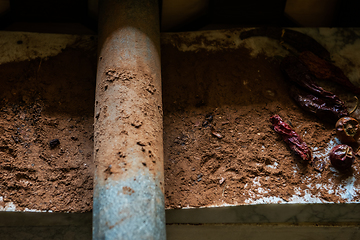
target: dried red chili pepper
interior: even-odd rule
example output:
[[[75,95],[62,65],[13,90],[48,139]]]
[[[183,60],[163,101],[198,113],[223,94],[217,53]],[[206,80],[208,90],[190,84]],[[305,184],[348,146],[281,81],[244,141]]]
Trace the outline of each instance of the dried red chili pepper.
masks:
[[[360,94],[360,88],[355,86],[343,72],[340,68],[325,60],[317,56],[312,52],[308,51],[304,51],[299,54],[299,59],[309,70],[316,78],[324,80],[329,80],[334,82],[343,86],[348,90],[356,94]]]
[[[283,59],[281,63],[280,67],[285,74],[288,79],[299,86],[307,90],[317,96],[326,99],[326,101],[332,102],[341,105],[345,106],[343,101],[336,95],[331,92],[325,90],[321,87],[315,83],[315,79],[309,70],[297,57],[293,56],[288,56]]]
[[[348,116],[349,114],[344,104],[339,104],[333,101],[329,101],[325,98],[321,98],[314,95],[306,92],[299,89],[294,86],[290,87],[290,95],[295,101],[298,105],[306,111],[310,112],[314,114],[321,119],[332,123],[336,123],[341,117]]]
[[[290,95],[303,109],[316,115],[320,118],[327,121],[334,123],[340,118],[344,116],[348,116],[349,114],[345,105],[343,101],[336,95],[331,92],[325,90],[321,87],[315,83],[315,77],[312,76],[309,70],[297,57],[293,56],[289,56],[284,58],[280,66],[287,78],[298,86],[308,91],[306,92],[299,89],[294,86],[290,89]]]
[[[279,115],[273,115],[275,116],[271,116],[270,120],[272,124],[275,131],[280,134],[282,138],[285,142],[290,148],[292,150],[298,155],[300,156],[303,161],[310,161],[312,160],[312,156],[311,151],[306,144],[300,137],[288,124],[283,121]]]
[[[274,27],[260,27],[262,28],[257,28],[242,32],[240,36],[241,39],[245,39],[251,37],[260,36],[264,36],[278,40],[288,44],[299,52],[308,51],[312,52],[321,58],[326,59],[330,59],[330,54],[327,49],[326,49],[319,43],[315,40],[309,36],[300,32],[289,29],[286,29]]]

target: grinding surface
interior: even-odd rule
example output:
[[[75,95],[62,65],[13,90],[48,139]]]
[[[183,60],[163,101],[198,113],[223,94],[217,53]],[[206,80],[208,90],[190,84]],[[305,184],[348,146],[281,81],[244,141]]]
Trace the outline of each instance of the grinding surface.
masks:
[[[0,207],[6,210],[26,210],[72,212],[84,212],[92,210],[93,174],[93,105],[88,103],[94,102],[96,60],[94,52],[69,46],[66,50],[54,57],[21,62],[7,63],[0,65],[1,82],[0,123]]]
[[[279,65],[282,58],[289,53],[275,40],[264,37],[256,37],[243,40],[239,39],[239,30],[228,31],[226,30],[171,34],[164,36],[162,45],[164,117],[165,184],[166,208],[177,208],[234,205],[261,203],[309,203],[334,202],[341,203],[360,201],[359,177],[360,165],[358,156],[351,170],[345,173],[340,173],[329,164],[328,154],[332,147],[339,143],[333,126],[300,109],[288,94],[289,84],[282,75]],[[320,41],[331,52],[333,60],[350,78],[356,85],[358,80],[356,67],[360,64],[358,57],[348,50],[359,48],[358,34],[341,30],[317,29],[300,29]],[[302,164],[298,156],[294,155],[281,138],[272,128],[269,116],[279,114],[303,139],[311,149],[314,155],[328,163],[323,173],[316,171],[312,166]],[[336,85],[326,82],[318,82],[326,89],[338,94],[350,110],[355,104],[354,96]],[[352,115],[359,119],[359,109]]]

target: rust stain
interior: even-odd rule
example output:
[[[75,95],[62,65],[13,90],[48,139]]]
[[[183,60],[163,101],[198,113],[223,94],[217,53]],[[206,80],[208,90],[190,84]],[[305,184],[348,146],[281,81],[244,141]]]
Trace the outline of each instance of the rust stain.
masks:
[[[114,225],[109,226],[109,229],[115,228],[114,227],[122,222],[127,218],[125,217],[115,223]],[[107,224],[108,226],[108,221]]]
[[[131,195],[135,192],[132,188],[125,186],[123,188],[123,194],[127,195]]]
[[[102,160],[98,164],[99,168],[98,172],[100,179],[108,180],[111,175],[111,180],[116,180],[127,178],[132,174],[130,160],[134,155],[142,157],[141,162],[137,162],[134,166],[143,166],[154,176],[163,176],[162,143],[162,120],[161,92],[157,90],[162,86],[158,82],[158,78],[141,70],[133,70],[125,68],[111,67],[102,72],[102,78],[97,86],[97,90],[104,90],[104,86],[107,85],[108,89],[112,89],[114,85],[125,86],[117,91],[111,92],[97,91],[97,104],[95,113],[100,113],[94,117],[99,120],[95,122],[95,149],[101,149],[96,154],[95,162]],[[115,113],[116,118],[116,122],[102,121],[110,112],[108,105],[116,105]],[[132,89],[128,93],[128,89]],[[108,142],[110,138],[112,142]]]

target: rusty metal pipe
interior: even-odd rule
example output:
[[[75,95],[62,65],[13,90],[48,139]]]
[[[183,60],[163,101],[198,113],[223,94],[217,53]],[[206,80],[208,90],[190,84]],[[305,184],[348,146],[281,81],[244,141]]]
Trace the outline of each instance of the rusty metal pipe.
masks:
[[[159,10],[157,0],[104,0],[99,2],[99,44],[94,129],[95,175],[94,186],[93,221],[93,239],[166,239],[165,228],[163,152],[160,52]]]

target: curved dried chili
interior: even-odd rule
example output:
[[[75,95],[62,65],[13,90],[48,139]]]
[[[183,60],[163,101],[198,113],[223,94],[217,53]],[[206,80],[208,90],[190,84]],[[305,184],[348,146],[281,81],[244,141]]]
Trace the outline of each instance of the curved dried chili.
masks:
[[[349,114],[346,107],[344,102],[336,95],[329,91],[324,90],[324,89],[315,83],[316,78],[312,75],[308,68],[295,56],[288,56],[283,59],[280,66],[288,80],[305,90],[302,90],[294,86],[291,87],[290,91],[290,95],[300,107],[309,112],[313,113],[321,119],[334,123],[340,118],[344,116],[348,116]]]
[[[328,101],[324,98],[318,97],[310,93],[305,92],[294,86],[290,87],[290,95],[295,101],[298,105],[306,111],[310,112],[314,114],[321,119],[332,123],[336,123],[341,117],[348,116],[349,114],[346,108],[343,104],[339,104],[335,102]]]
[[[324,80],[329,80],[343,86],[348,90],[356,94],[360,94],[360,88],[355,86],[344,73],[340,68],[325,60],[320,58],[313,53],[309,51],[304,51],[299,54],[299,59],[309,70],[316,78]]]
[[[315,83],[315,79],[309,70],[297,57],[293,56],[288,56],[283,59],[281,63],[280,67],[285,74],[288,79],[302,88],[307,90],[317,96],[324,98],[328,101],[336,103],[341,105],[342,103],[344,106],[344,102],[336,95],[329,91],[324,90],[324,89]]]
[[[271,116],[270,120],[272,124],[274,129],[282,138],[285,142],[290,148],[292,150],[298,155],[300,156],[302,160],[307,161],[311,161],[312,157],[311,150],[295,131],[286,123],[283,121],[279,115],[273,115],[275,116]]]

